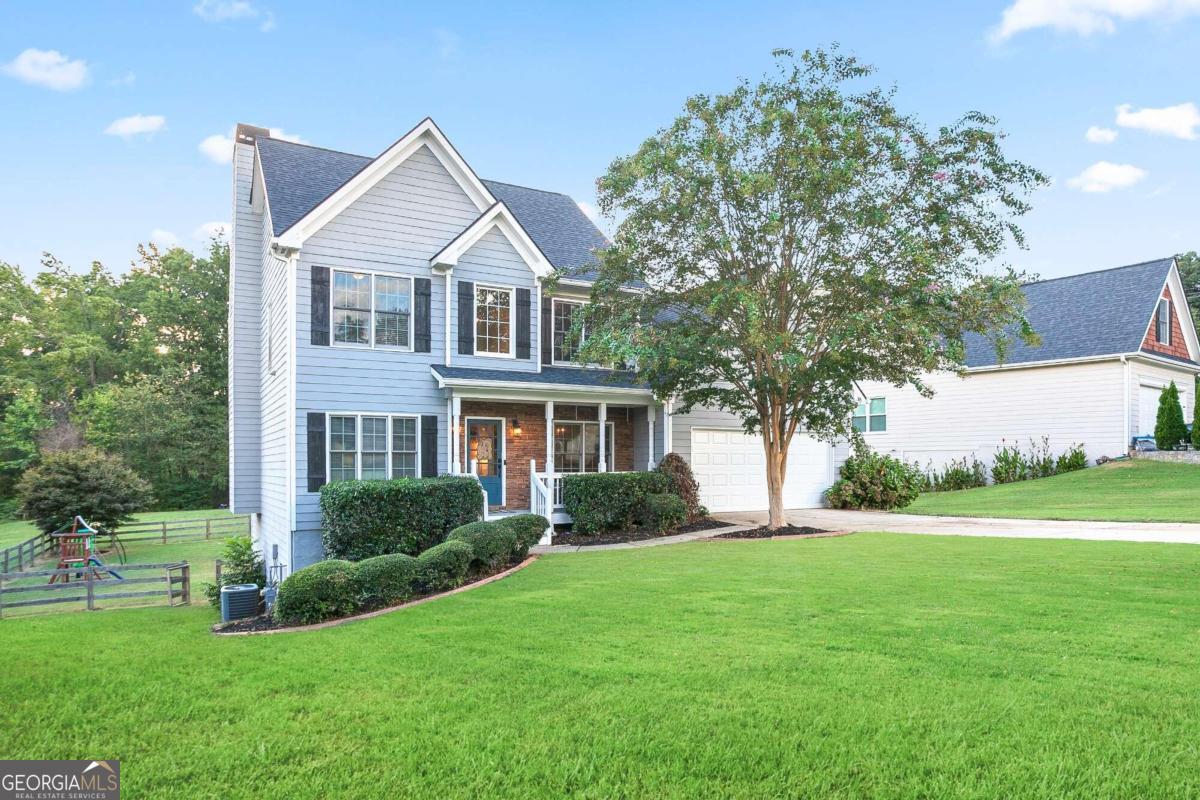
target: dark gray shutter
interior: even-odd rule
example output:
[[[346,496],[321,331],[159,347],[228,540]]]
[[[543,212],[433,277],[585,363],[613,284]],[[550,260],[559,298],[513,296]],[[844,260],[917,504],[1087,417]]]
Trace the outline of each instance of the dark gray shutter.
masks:
[[[542,298],[541,321],[541,360],[544,365],[552,364],[553,356],[552,348],[553,342],[552,299],[543,294]]]
[[[421,477],[436,477],[438,473],[438,417],[434,415],[422,415],[421,420],[421,462],[420,471]]]
[[[531,293],[529,289],[519,287],[516,291],[516,359],[529,359],[531,347]]]
[[[415,352],[427,353],[431,351],[431,280],[427,278],[415,278],[414,283],[415,306],[414,311],[415,320],[414,347]]]
[[[318,412],[309,412],[307,416],[307,488],[309,492],[319,491],[326,481],[326,414]]]
[[[330,345],[330,270],[326,267],[312,266],[311,271],[310,294],[310,308],[311,344],[315,345],[326,346]]]
[[[474,355],[474,350],[474,283],[469,281],[458,281],[458,353],[464,355]]]

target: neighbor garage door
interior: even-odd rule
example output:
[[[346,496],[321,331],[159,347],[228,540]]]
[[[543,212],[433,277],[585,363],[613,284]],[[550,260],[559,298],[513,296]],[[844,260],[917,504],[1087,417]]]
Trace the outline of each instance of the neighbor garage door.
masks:
[[[766,510],[768,506],[765,469],[765,459],[761,437],[748,435],[739,429],[693,428],[691,434],[693,472],[700,486],[701,502],[712,511],[739,511]],[[790,447],[784,491],[784,505],[788,508],[818,507],[822,505],[822,495],[832,482],[832,448],[809,437],[796,434]]]
[[[1138,422],[1136,435],[1153,435],[1157,417],[1157,413],[1162,387],[1146,385],[1139,385],[1138,394],[1139,401],[1138,410]]]

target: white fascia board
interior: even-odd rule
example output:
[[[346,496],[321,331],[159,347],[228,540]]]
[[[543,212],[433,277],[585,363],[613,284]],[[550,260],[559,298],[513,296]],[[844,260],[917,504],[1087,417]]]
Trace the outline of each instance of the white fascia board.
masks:
[[[426,118],[345,183],[277,238],[278,243],[288,248],[299,248],[305,240],[337,216],[422,147],[426,145],[457,182],[481,213],[497,200],[457,152],[431,118]]]
[[[1142,361],[1165,367],[1172,367],[1189,374],[1200,374],[1200,367],[1182,363],[1174,359],[1163,357],[1148,351],[1137,351],[1139,352],[1127,354],[1127,359]]]
[[[553,267],[504,203],[496,202],[490,207],[440,251],[430,258],[430,266],[436,269],[452,269],[466,252],[494,228],[498,228],[538,279],[545,278],[553,272]]]
[[[1200,360],[1200,339],[1195,328],[1185,290],[1176,262],[1173,260],[1166,282],[1171,291],[1172,299],[1172,308],[1179,320],[1189,352],[1189,357],[1193,360]]]
[[[1148,360],[1161,365],[1173,366],[1183,370],[1193,372],[1200,372],[1200,368],[1196,368],[1172,359],[1161,357],[1146,351],[1132,351],[1125,353],[1115,353],[1096,356],[1017,363],[968,368],[964,372],[968,374],[1061,366],[1067,365],[1110,361],[1118,361],[1124,358]]]
[[[653,396],[649,389],[600,386],[588,386],[542,382],[535,382],[449,378],[444,377],[431,367],[431,374],[441,389],[527,390],[528,394],[520,393],[520,397],[527,400],[548,399],[556,399],[551,394],[586,394],[598,396],[609,395],[634,396],[649,398]]]

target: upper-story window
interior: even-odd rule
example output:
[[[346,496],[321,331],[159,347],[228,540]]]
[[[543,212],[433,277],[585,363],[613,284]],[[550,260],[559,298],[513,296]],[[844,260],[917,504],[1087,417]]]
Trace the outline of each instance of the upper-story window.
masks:
[[[334,270],[332,276],[333,342],[344,344],[409,349],[412,342],[412,279],[408,277]]]
[[[872,398],[859,404],[854,411],[852,418],[852,426],[855,431],[864,432],[886,432],[887,428],[886,403],[886,398]]]
[[[583,307],[583,303],[552,298],[553,345],[552,360],[556,362],[572,363],[576,361],[579,348],[582,344],[586,336],[584,331],[573,331],[574,314]]]
[[[513,312],[513,290],[509,289],[483,286],[477,286],[475,308],[475,353],[480,355],[503,356],[510,357],[514,355],[512,326]]]
[[[1171,316],[1170,301],[1164,298],[1159,301],[1156,312],[1156,341],[1164,345],[1170,345],[1170,328]]]

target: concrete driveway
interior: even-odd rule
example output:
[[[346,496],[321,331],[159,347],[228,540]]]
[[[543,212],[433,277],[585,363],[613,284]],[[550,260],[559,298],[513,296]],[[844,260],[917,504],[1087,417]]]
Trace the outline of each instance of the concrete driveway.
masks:
[[[897,513],[822,509],[795,509],[786,512],[789,523],[829,530],[880,531],[918,534],[1130,541],[1200,544],[1200,523],[1141,523],[1037,520],[910,515]],[[717,518],[740,524],[766,524],[767,512],[714,513]]]

